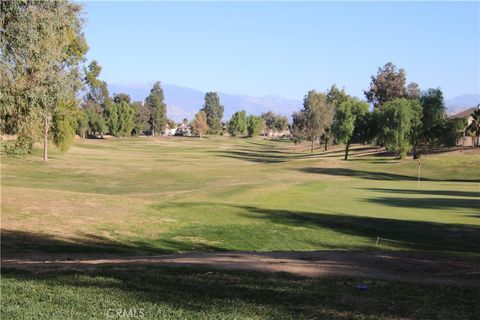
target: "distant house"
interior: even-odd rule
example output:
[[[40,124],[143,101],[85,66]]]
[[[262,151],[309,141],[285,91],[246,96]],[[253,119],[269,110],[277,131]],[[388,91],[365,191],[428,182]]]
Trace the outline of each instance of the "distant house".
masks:
[[[177,136],[192,136],[192,127],[189,125],[183,122],[179,124],[178,124],[174,135]]]
[[[461,136],[458,141],[456,145],[467,146],[474,146],[474,139],[467,131],[468,126],[470,125],[473,120],[472,114],[476,109],[480,107],[473,107],[462,111],[454,115],[450,116],[451,119],[464,119],[465,123],[465,127],[463,128],[461,132]]]
[[[172,127],[168,124],[167,123],[164,127],[164,129],[162,134],[166,136],[174,136],[177,130],[177,127]]]
[[[290,139],[292,136],[290,129],[288,129],[281,131],[273,131],[268,129],[264,129],[261,133],[262,136],[270,137],[272,139]]]

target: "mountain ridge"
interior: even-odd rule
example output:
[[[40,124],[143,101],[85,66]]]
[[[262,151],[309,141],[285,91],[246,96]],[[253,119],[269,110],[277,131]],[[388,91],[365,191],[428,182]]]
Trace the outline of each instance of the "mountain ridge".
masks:
[[[289,99],[277,95],[271,94],[259,97],[242,94],[231,94],[219,92],[220,99],[225,108],[224,116],[224,120],[228,120],[235,111],[244,110],[249,114],[259,115],[264,112],[271,111],[282,115],[291,116],[293,112],[300,110],[303,104],[301,100]],[[203,106],[205,92],[192,88],[170,84],[162,84],[163,89],[167,106],[167,116],[179,122],[184,118],[193,119],[194,116]],[[154,82],[133,82],[131,83],[113,83],[108,85],[111,93],[128,93],[134,101],[143,101],[148,95]],[[452,115],[477,105],[480,101],[480,94],[466,94],[446,99],[445,100],[448,115]]]

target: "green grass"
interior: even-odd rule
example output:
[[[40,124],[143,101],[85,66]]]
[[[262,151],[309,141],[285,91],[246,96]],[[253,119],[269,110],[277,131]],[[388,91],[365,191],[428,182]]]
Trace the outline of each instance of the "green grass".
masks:
[[[480,292],[477,287],[461,287],[449,285],[429,285],[377,280],[341,278],[303,278],[280,274],[266,274],[250,272],[217,271],[210,272],[178,268],[141,268],[119,269],[108,268],[95,271],[45,272],[37,273],[9,270],[2,274],[2,307],[0,315],[2,319],[121,319],[122,317],[108,317],[117,311],[142,313],[145,317],[129,317],[148,319],[435,319],[474,319],[480,312],[479,306]],[[360,283],[369,285],[368,291],[359,291],[354,287]]]
[[[52,153],[48,164],[41,161],[39,149],[28,159],[12,159],[2,156],[2,246],[4,254],[27,252],[106,252],[149,253],[230,250],[254,250],[258,251],[338,249],[368,249],[373,248],[377,237],[417,243],[413,246],[380,241],[379,248],[395,250],[425,250],[479,255],[480,251],[480,152],[446,153],[423,158],[422,182],[417,186],[417,162],[411,160],[399,161],[388,155],[361,155],[373,151],[364,147],[353,148],[351,161],[341,161],[343,151],[339,149],[310,155],[307,147],[258,139],[237,139],[216,137],[212,139],[176,138],[154,140],[146,138],[109,140],[78,141],[67,154]]]
[[[73,253],[93,253],[154,254],[170,252],[239,250],[271,251],[278,250],[367,250],[371,249],[433,251],[439,254],[480,255],[480,153],[476,151],[445,153],[423,158],[422,182],[417,186],[417,162],[411,160],[399,161],[387,154],[367,154],[376,151],[365,147],[352,148],[351,161],[342,161],[342,150],[338,149],[309,155],[307,147],[256,139],[235,139],[216,137],[212,139],[177,138],[77,141],[67,154],[59,154],[54,148],[48,163],[42,163],[39,148],[27,159],[1,158],[2,254]],[[301,278],[281,274],[223,271],[210,272],[191,269],[145,267],[85,269],[81,271],[43,270],[31,271],[2,269],[1,319],[108,319],[108,309],[123,312],[142,310],[145,319],[472,319],[479,314],[479,287],[413,283],[389,280],[338,278]],[[413,245],[385,242],[375,243],[377,237],[417,243]],[[354,288],[357,283],[368,283],[369,291],[359,291]]]

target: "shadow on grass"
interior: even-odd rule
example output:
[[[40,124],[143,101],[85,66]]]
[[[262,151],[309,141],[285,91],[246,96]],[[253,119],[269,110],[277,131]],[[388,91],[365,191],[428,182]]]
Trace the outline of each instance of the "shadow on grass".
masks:
[[[343,153],[340,151],[336,151],[317,153],[309,154],[311,153],[303,153],[295,151],[264,150],[252,150],[243,148],[238,150],[222,151],[210,151],[218,156],[223,157],[254,162],[267,164],[272,163],[278,163],[301,159],[313,159],[336,158],[340,157]]]
[[[378,197],[376,198],[370,198],[363,200],[367,202],[389,206],[409,208],[434,209],[439,209],[448,210],[457,208],[474,209],[480,210],[480,200],[470,199],[446,198],[433,198],[389,197]]]
[[[243,160],[252,162],[268,164],[273,163],[278,163],[285,162],[291,160],[290,157],[275,155],[268,152],[263,152],[241,151],[210,151],[220,157],[230,158],[239,160]]]
[[[333,168],[311,167],[305,167],[307,168],[294,169],[304,172],[308,173],[329,175],[336,176],[342,176],[355,177],[372,180],[404,181],[416,181],[417,177],[384,172],[367,171],[344,168]],[[480,179],[440,179],[422,178],[422,181],[428,181],[463,182],[471,182],[476,183],[480,182]]]
[[[460,208],[471,209],[476,209],[480,212],[480,192],[457,191],[449,190],[421,190],[395,189],[369,188],[366,190],[371,190],[377,192],[400,194],[408,194],[429,195],[442,196],[442,198],[436,197],[424,197],[420,198],[406,197],[378,197],[365,199],[364,201],[377,204],[389,206],[409,208],[436,209],[443,209],[447,210]]]
[[[406,243],[393,243],[391,246],[402,249],[411,249],[448,252],[480,253],[480,226],[473,225],[453,224],[380,218],[346,215],[317,213],[270,209],[248,206],[236,206],[245,210],[245,215],[252,219],[260,219],[287,226],[318,228],[332,230],[341,234],[371,239],[373,247],[376,237],[403,241]],[[351,246],[344,245],[342,249],[366,249],[365,244],[359,245],[352,244]]]
[[[173,318],[192,319],[241,319],[245,318],[286,319],[374,319],[410,318],[431,319],[440,314],[447,319],[461,319],[474,318],[479,288],[472,287],[442,286],[395,282],[366,280],[370,288],[367,292],[354,289],[358,280],[347,278],[303,278],[280,274],[269,274],[252,272],[218,271],[212,272],[183,268],[142,267],[138,268],[106,268],[99,270],[36,272],[20,270],[4,270],[2,276],[2,291],[7,302],[2,308],[2,318],[21,318],[23,314],[30,314],[38,318],[54,318],[71,318],[74,312],[76,318],[105,318],[108,308],[122,309],[143,308],[145,319]],[[48,290],[48,303],[39,303],[46,298],[41,294]]]
[[[47,234],[1,229],[1,249],[3,256],[44,253],[55,254],[73,253],[78,254],[124,254],[128,255],[153,254],[164,254],[188,251],[200,251],[204,252],[215,251],[223,251],[225,250],[210,245],[199,243],[192,244],[168,239],[153,239],[149,242],[132,240],[127,242],[120,242],[101,236],[85,234],[80,237],[72,239],[57,238],[51,235]]]
[[[376,192],[392,193],[397,194],[407,194],[430,195],[443,196],[462,197],[472,197],[480,199],[480,192],[470,191],[443,190],[438,190],[406,189],[397,189],[375,188],[364,188],[364,190],[368,190]]]

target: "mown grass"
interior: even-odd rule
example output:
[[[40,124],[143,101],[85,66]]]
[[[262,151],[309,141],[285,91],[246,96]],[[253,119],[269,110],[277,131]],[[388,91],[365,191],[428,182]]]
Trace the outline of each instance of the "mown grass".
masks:
[[[480,292],[477,287],[462,287],[451,285],[419,284],[367,279],[335,278],[304,278],[281,274],[269,274],[250,272],[218,271],[210,272],[179,268],[109,268],[93,271],[56,271],[39,273],[9,270],[2,274],[2,319],[144,319],[363,319],[474,319],[480,312],[479,304]],[[368,290],[362,291],[355,288],[360,283],[368,285]]]
[[[374,248],[377,237],[417,243],[413,245],[381,242],[380,249],[431,250],[469,254],[480,254],[480,155],[478,151],[444,153],[423,158],[421,184],[417,184],[417,162],[410,160],[400,161],[369,147],[361,146],[352,149],[352,161],[343,161],[341,148],[310,155],[307,147],[258,139],[215,138],[202,140],[191,138],[131,139],[78,141],[67,154],[53,153],[48,164],[41,161],[39,149],[28,159],[10,159],[2,156],[2,248],[4,254],[27,252],[97,252],[153,253],[195,251],[242,250],[270,251],[275,250],[364,249]]]
[[[211,139],[175,138],[78,141],[67,154],[59,154],[53,149],[49,163],[42,163],[39,150],[26,159],[12,159],[1,156],[2,256],[44,253],[90,253],[155,254],[171,252],[240,250],[270,251],[281,250],[361,249],[435,251],[439,254],[480,255],[480,152],[472,150],[427,156],[423,159],[421,184],[417,184],[417,161],[400,161],[373,148],[361,146],[352,149],[350,162],[342,161],[342,149],[308,154],[308,147],[257,139],[235,139],[215,137]],[[140,308],[145,319],[474,319],[480,312],[478,287],[412,283],[390,280],[339,278],[302,278],[286,275],[249,272],[219,271],[211,272],[189,269],[108,267],[91,270],[65,271],[52,269],[48,271],[2,270],[1,319],[118,319],[139,316]],[[377,236],[416,244],[382,242],[376,246]],[[359,291],[354,288],[357,283],[368,283],[369,291]]]

